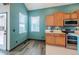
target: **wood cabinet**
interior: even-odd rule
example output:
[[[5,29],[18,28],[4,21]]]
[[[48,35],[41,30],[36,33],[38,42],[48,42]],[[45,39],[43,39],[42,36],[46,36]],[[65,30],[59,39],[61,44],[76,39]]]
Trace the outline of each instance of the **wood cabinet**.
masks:
[[[46,43],[52,45],[64,46],[64,48],[66,43],[64,42],[66,42],[65,39],[65,34],[58,34],[56,33],[57,34],[53,33],[48,34],[47,32],[46,37]]]
[[[54,17],[54,26],[63,26],[64,14],[63,12],[58,12],[53,15]]]
[[[58,12],[51,15],[48,15],[46,18],[46,26],[64,26],[64,20],[68,20],[71,19],[72,20],[79,19],[79,11],[75,11],[77,12],[70,13]]]
[[[78,19],[77,14],[78,13],[75,12],[71,13],[71,17],[70,15],[71,19]]]
[[[58,13],[54,13],[53,15],[48,15],[46,18],[46,26],[63,26],[64,14],[63,12],[56,12]]]
[[[65,35],[61,34],[57,34],[55,35],[56,41],[56,45],[65,46]]]
[[[53,26],[53,22],[54,18],[53,15],[48,15],[46,18],[46,26]]]
[[[64,20],[69,20],[70,19],[75,20],[73,19],[78,19],[77,13],[75,12],[71,13],[65,13],[64,16]]]
[[[64,20],[69,20],[70,18],[70,13],[65,13],[64,16]]]
[[[77,13],[77,17],[79,20],[79,10],[75,11]]]
[[[53,35],[54,34],[47,33],[46,36],[46,43],[49,44],[55,44],[55,39]]]

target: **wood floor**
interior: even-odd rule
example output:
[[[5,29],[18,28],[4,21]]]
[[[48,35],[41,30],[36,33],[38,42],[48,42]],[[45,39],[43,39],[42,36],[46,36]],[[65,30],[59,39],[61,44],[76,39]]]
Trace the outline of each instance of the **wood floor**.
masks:
[[[68,49],[64,47],[55,46],[49,45],[46,44],[46,55],[77,55],[77,50]]]
[[[40,40],[39,41],[37,40],[29,40],[29,41],[22,44],[16,48],[9,52],[1,51],[0,50],[0,55],[44,55],[45,53],[45,42]]]
[[[27,41],[22,44],[11,51],[9,52],[4,51],[0,50],[0,55],[46,55],[44,54],[49,55],[77,55],[77,51],[75,50],[69,49],[62,47],[55,46],[45,45],[45,42],[40,40],[39,41],[37,40],[31,40]],[[46,50],[46,51],[45,52],[45,50]]]

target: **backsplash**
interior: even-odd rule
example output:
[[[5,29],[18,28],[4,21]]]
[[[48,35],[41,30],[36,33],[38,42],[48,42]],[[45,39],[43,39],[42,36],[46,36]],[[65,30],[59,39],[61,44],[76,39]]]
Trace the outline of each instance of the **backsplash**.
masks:
[[[70,27],[64,26],[66,27],[46,27],[47,30],[63,30],[68,29],[75,30],[79,30],[79,27]]]

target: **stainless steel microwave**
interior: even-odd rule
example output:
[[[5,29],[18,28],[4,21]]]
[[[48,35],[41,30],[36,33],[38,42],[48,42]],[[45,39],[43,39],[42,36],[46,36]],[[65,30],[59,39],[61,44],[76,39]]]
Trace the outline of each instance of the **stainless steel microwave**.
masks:
[[[79,25],[79,21],[77,20],[64,20],[64,26],[78,26]]]

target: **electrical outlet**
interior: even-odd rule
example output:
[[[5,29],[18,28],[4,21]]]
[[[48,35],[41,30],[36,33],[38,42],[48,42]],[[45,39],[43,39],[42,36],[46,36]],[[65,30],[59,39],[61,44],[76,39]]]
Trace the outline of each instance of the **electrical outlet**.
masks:
[[[18,41],[15,42],[18,43]]]

